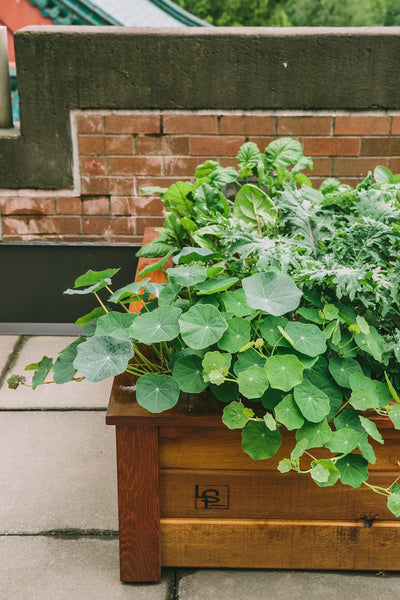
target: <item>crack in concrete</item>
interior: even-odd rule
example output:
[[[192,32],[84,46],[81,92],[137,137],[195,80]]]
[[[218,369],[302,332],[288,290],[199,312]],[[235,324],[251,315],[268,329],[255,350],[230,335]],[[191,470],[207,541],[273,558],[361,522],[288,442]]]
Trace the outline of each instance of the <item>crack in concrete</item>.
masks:
[[[113,540],[118,538],[119,534],[118,530],[109,530],[87,529],[89,530],[74,528],[61,529],[45,530],[37,532],[4,533],[0,533],[0,537],[52,537],[56,539],[69,539],[67,540],[76,539],[87,538],[107,540]]]
[[[13,367],[16,363],[23,348],[27,341],[31,336],[20,336],[15,343],[13,348],[1,371],[0,376],[0,389],[4,384],[7,376],[10,372]]]

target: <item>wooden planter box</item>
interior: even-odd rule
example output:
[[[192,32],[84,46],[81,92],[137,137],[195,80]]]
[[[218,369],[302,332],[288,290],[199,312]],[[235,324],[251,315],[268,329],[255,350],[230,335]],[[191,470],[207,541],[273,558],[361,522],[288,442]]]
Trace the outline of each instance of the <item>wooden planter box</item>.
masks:
[[[280,474],[276,469],[280,459],[289,456],[294,443],[291,434],[285,436],[279,454],[270,460],[254,461],[241,450],[240,432],[230,431],[221,423],[221,406],[208,403],[205,397],[188,399],[172,410],[159,415],[149,413],[137,404],[128,380],[121,375],[114,383],[106,419],[107,424],[116,425],[120,540],[120,572],[122,581],[158,581],[161,567],[218,567],[315,569],[400,570],[400,524],[386,508],[386,498],[373,493],[364,487],[355,490],[339,483],[331,488],[320,488],[307,476],[294,473]],[[370,482],[380,485],[389,485],[398,473],[397,461],[400,456],[400,433],[388,424],[382,432],[386,445],[375,447],[378,459]]]
[[[159,581],[161,567],[210,567],[311,569],[400,570],[400,524],[386,508],[386,497],[375,494],[364,486],[355,490],[338,482],[334,487],[319,488],[308,475],[282,474],[277,471],[278,462],[289,455],[295,444],[293,432],[283,433],[283,442],[278,454],[270,460],[254,461],[241,450],[241,431],[229,431],[221,421],[223,404],[206,396],[189,396],[170,411],[158,415],[150,413],[136,403],[134,389],[128,377],[120,376],[115,379],[106,418],[107,425],[116,425],[120,544],[120,573],[122,581]],[[371,483],[387,486],[398,476],[400,455],[400,431],[395,430],[388,419],[376,418],[376,422],[385,440],[384,446],[374,444],[377,461],[372,467]],[[145,233],[145,243],[154,236],[154,230]],[[148,262],[140,259],[138,271]]]

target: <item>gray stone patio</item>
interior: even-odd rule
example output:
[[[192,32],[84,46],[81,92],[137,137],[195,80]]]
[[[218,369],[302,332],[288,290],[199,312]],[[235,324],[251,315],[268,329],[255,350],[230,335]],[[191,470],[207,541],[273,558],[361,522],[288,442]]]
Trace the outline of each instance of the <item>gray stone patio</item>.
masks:
[[[25,337],[0,335],[0,374],[2,385],[0,389],[0,556],[0,598],[6,600],[116,600],[128,598],[139,600],[367,600],[378,597],[382,600],[392,600],[400,595],[400,574],[231,570],[164,570],[161,584],[123,584],[119,582],[117,502],[114,431],[104,421],[111,381],[96,384],[74,383],[58,386],[43,386],[34,391],[27,387],[11,392],[6,384],[7,373],[21,372],[25,364],[38,360],[45,354],[53,356],[71,340],[66,337]]]

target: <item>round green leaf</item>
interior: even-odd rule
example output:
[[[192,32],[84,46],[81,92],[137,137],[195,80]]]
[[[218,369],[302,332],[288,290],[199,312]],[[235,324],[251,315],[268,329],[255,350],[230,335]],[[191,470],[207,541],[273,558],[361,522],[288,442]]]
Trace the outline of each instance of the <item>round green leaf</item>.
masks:
[[[233,209],[233,213],[234,217],[246,223],[250,223],[259,228],[269,231],[275,227],[278,217],[278,211],[276,206],[269,196],[259,188],[251,184],[245,184],[239,190],[235,198]]]
[[[199,283],[195,286],[195,290],[198,295],[210,295],[216,293],[222,292],[228,289],[234,285],[238,281],[238,277],[232,277],[220,276],[222,277],[211,278]]]
[[[326,348],[326,342],[324,334],[317,325],[298,322],[293,322],[289,321],[285,327],[285,331],[288,336],[288,340],[296,350],[308,356],[315,357],[325,352]]]
[[[295,386],[299,384],[303,381],[303,366],[296,356],[292,355],[279,355],[267,358],[264,368],[271,387],[286,391],[290,391]]]
[[[222,419],[223,423],[230,429],[241,429],[246,426],[248,422],[250,417],[254,415],[253,411],[251,409],[247,409],[242,403],[237,401],[234,401],[224,407]]]
[[[362,373],[361,367],[357,361],[351,358],[347,358],[343,359],[335,356],[330,359],[329,364],[329,371],[334,379],[340,387],[350,388],[350,384],[349,379],[351,374],[356,373]]]
[[[208,304],[195,305],[180,317],[179,322],[180,329],[184,342],[190,347],[196,349],[206,348],[212,345],[218,341],[226,330],[228,326],[226,321],[221,315],[218,309],[212,305]]]
[[[359,431],[354,430],[350,428],[345,427],[333,432],[330,438],[326,444],[326,447],[334,453],[341,453],[348,454],[358,446],[359,440],[361,435]]]
[[[329,397],[322,391],[307,380],[305,380],[294,388],[294,399],[305,419],[314,423],[320,422],[330,411]]]
[[[248,305],[254,309],[258,309],[275,316],[281,316],[288,312],[295,310],[298,307],[302,293],[290,277],[279,272],[269,271],[271,272],[258,273],[242,280],[242,285],[245,292]]]
[[[230,291],[223,294],[223,301],[225,306],[225,310],[229,312],[238,317],[248,316],[255,311],[249,306],[247,302],[245,293],[243,289],[237,289],[239,290]]]
[[[293,397],[290,393],[289,395],[285,396],[281,402],[275,407],[275,416],[276,420],[286,426],[287,429],[290,430],[298,429],[302,427],[304,423],[304,419],[296,404],[293,399]]]
[[[238,386],[236,382],[225,382],[219,386],[211,384],[210,387],[211,391],[216,398],[220,401],[226,403],[230,402],[239,398],[239,391]]]
[[[159,413],[171,409],[179,400],[180,390],[178,385],[171,376],[158,374],[147,374],[137,379],[136,390],[136,397],[138,404],[153,413]]]
[[[340,472],[332,461],[324,459],[320,459],[311,463],[312,468],[311,475],[316,484],[320,487],[324,487],[333,486],[337,482],[340,477]]]
[[[258,366],[263,367],[265,363],[265,359],[262,358],[259,353],[251,348],[239,354],[237,359],[234,365],[233,369],[236,376],[242,371],[243,371],[251,366]]]
[[[202,373],[202,361],[200,357],[191,355],[193,356],[185,356],[177,358],[174,364],[172,372],[172,376],[183,392],[192,393],[201,393],[207,387],[208,383],[203,380]]]
[[[281,444],[282,438],[278,429],[273,431],[269,430],[264,422],[251,421],[242,431],[242,448],[249,456],[255,460],[266,459],[270,458],[276,454]]]
[[[252,366],[239,373],[238,378],[239,392],[247,398],[252,399],[260,398],[268,388],[268,380],[264,370],[258,366]]]
[[[369,389],[360,389],[352,392],[350,397],[349,402],[356,410],[360,410],[362,411],[367,410],[373,407],[373,402],[372,395]]]
[[[109,336],[96,336],[80,344],[77,349],[77,355],[73,363],[74,368],[82,372],[88,381],[95,382],[100,381],[108,377],[117,375],[125,371],[129,361],[133,355],[132,344],[128,341],[121,341]]]
[[[392,513],[396,517],[400,517],[400,487],[398,484],[394,484],[391,489],[391,492],[388,497],[387,502],[387,507]]]
[[[228,327],[217,344],[220,349],[232,353],[238,352],[242,348],[250,341],[250,323],[242,318],[236,317],[227,321]]]
[[[330,438],[332,434],[331,430],[326,419],[324,419],[318,423],[312,423],[306,422],[296,433],[296,439],[299,443],[304,440],[306,441],[306,449],[314,448],[323,447]]]
[[[278,328],[278,325],[284,329],[288,321],[287,319],[282,316],[275,317],[273,316],[268,316],[261,319],[259,323],[259,330],[262,336],[266,341],[269,345],[273,347],[277,345],[279,346],[290,347],[290,345],[286,339],[282,335]]]
[[[170,282],[181,286],[188,287],[192,286],[201,282],[205,281],[207,277],[207,271],[205,267],[200,265],[195,265],[191,266],[180,266],[167,269],[167,272]]]
[[[129,329],[137,315],[134,313],[123,313],[111,311],[98,319],[96,323],[96,335],[109,335],[120,340],[126,340],[130,339]]]
[[[362,426],[369,436],[373,439],[381,444],[385,443],[384,442],[383,438],[374,422],[360,415],[360,421]]]
[[[176,338],[179,334],[179,327],[178,320],[181,314],[181,309],[172,306],[166,307],[167,306],[154,309],[150,312],[138,315],[130,328],[130,335],[135,339],[144,344],[152,344],[164,341],[170,341]]]
[[[349,454],[335,462],[340,474],[341,482],[354,488],[359,487],[362,483],[368,479],[369,475],[368,468],[367,469],[368,463],[360,454]]]
[[[55,383],[60,384],[68,382],[74,377],[76,370],[73,364],[77,354],[77,349],[79,345],[85,341],[85,337],[80,337],[68,346],[60,353],[53,366],[53,374]]]

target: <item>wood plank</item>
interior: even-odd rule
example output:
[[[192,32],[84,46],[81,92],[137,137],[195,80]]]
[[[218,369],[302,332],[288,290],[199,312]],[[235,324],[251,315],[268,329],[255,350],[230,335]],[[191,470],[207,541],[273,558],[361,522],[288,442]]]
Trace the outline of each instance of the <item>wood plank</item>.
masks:
[[[386,507],[386,498],[373,492],[364,486],[355,489],[339,484],[332,487],[320,488],[311,479],[309,475],[302,475],[295,473],[282,474],[278,472],[267,472],[228,470],[186,470],[162,469],[160,473],[160,509],[162,518],[192,518],[207,519],[258,518],[300,520],[331,520],[362,521],[365,517],[380,520],[395,520]],[[395,480],[398,472],[386,472],[372,475],[369,482],[381,486],[387,486]]]
[[[254,461],[241,449],[241,432],[238,430],[230,431],[224,425],[222,429],[215,427],[210,428],[202,427],[195,428],[175,427],[160,427],[160,468],[168,468],[189,469],[193,468],[210,469],[237,469],[275,471],[281,459],[289,457],[295,443],[294,432],[283,431],[283,438],[281,447],[275,456],[267,460]],[[373,442],[377,458],[376,465],[370,465],[370,471],[398,471],[398,462],[400,458],[400,431],[390,430],[390,438],[385,440],[384,445]],[[318,458],[328,458],[332,455],[329,450],[323,449],[318,449],[317,454]]]
[[[204,521],[200,519],[161,519],[162,566],[205,568],[209,567],[295,569],[375,570],[382,571],[400,570],[400,523],[388,522],[377,523],[368,529],[364,525],[346,522],[306,521],[282,521],[250,519],[246,521],[226,520]]]
[[[157,428],[145,426],[129,427],[119,426],[116,428],[117,442],[118,497],[119,513],[120,576],[122,581],[158,581],[160,577],[159,506],[158,436]]]

